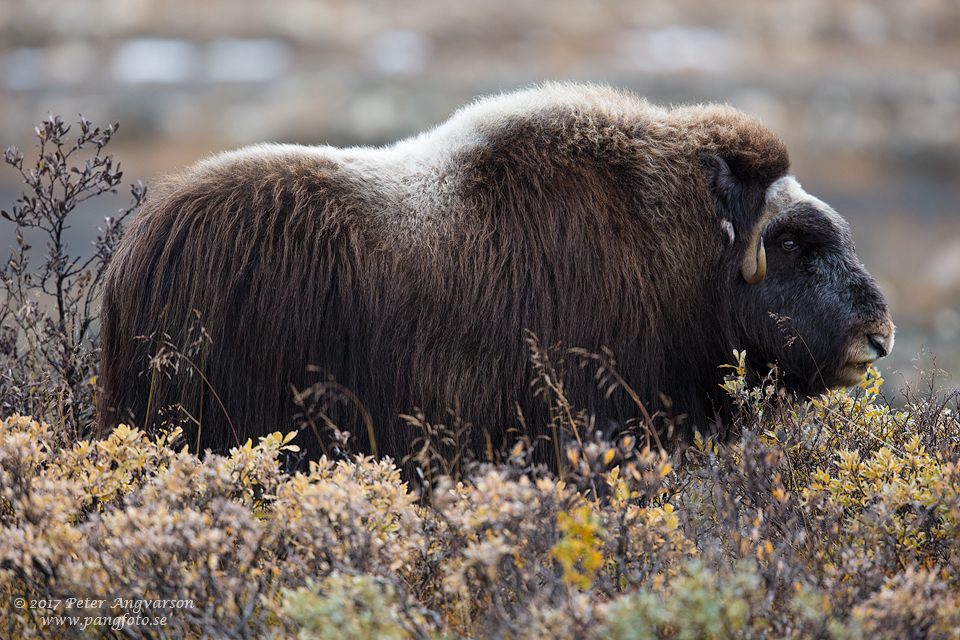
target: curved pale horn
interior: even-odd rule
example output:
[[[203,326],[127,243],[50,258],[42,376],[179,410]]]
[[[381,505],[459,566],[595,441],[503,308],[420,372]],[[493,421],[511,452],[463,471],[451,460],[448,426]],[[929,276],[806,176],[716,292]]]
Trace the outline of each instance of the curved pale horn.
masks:
[[[752,285],[760,284],[764,280],[766,271],[766,259],[765,250],[762,238],[760,239],[755,253],[749,246],[747,252],[741,265],[741,272],[746,282]]]
[[[766,257],[762,234],[767,224],[776,213],[775,207],[769,207],[758,221],[753,230],[741,266],[741,273],[746,281],[753,286],[759,284],[764,280],[766,271]]]

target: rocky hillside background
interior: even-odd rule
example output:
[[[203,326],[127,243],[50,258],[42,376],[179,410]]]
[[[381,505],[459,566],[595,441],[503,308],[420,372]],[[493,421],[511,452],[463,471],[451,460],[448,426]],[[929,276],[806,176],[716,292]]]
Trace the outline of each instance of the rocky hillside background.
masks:
[[[725,101],[758,115],[782,135],[791,150],[795,173],[806,188],[834,205],[852,224],[859,254],[889,298],[899,329],[895,354],[882,363],[888,382],[916,381],[917,354],[928,366],[931,351],[938,365],[952,374],[951,387],[960,382],[960,1],[740,0],[736,2],[577,0],[396,0],[0,0],[0,149],[12,144],[31,150],[33,128],[49,112],[74,119],[79,112],[96,123],[120,120],[121,130],[111,147],[125,169],[125,181],[147,181],[217,151],[259,141],[380,145],[436,124],[474,96],[549,80],[596,81],[630,89],[660,103]],[[123,193],[113,201],[98,200],[75,225],[76,242],[88,242],[99,219],[127,203]],[[0,167],[0,204],[6,208],[20,192],[14,171]],[[0,251],[12,243],[11,232],[0,226]]]

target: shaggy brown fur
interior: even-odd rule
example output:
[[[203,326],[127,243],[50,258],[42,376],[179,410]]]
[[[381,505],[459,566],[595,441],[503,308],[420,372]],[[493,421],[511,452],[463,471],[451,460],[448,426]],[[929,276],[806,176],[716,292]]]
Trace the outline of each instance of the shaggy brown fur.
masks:
[[[397,416],[420,407],[430,420],[445,421],[445,409],[459,401],[463,418],[491,434],[494,447],[502,444],[520,406],[530,430],[540,433],[547,419],[543,399],[533,397],[524,330],[532,330],[544,343],[614,351],[620,372],[655,411],[664,393],[690,425],[705,426],[717,408],[718,368],[743,341],[742,298],[755,290],[738,273],[746,241],[762,212],[768,187],[788,171],[788,154],[781,140],[756,119],[725,106],[693,106],[664,111],[628,94],[590,86],[552,85],[477,102],[434,130],[382,150],[260,146],[206,160],[157,186],[125,237],[108,274],[103,305],[102,430],[126,420],[150,428],[164,407],[178,406],[202,424],[198,446],[221,451],[248,438],[295,427],[291,388],[303,389],[328,374],[354,392],[373,417],[379,454],[403,458],[415,435]],[[637,416],[637,408],[619,393],[605,401],[588,374],[578,373],[568,381],[572,399],[603,417],[620,421]],[[151,373],[149,365],[164,339],[184,351],[196,336],[197,319],[212,339],[171,377]],[[339,416],[364,451],[371,446],[353,411]],[[300,434],[298,441],[312,457],[321,450],[312,434]],[[783,345],[768,345],[757,357],[774,361]],[[831,337],[830,350],[845,350],[849,336]],[[735,242],[720,225],[724,219],[734,226]],[[188,421],[188,439],[196,442],[196,424]]]

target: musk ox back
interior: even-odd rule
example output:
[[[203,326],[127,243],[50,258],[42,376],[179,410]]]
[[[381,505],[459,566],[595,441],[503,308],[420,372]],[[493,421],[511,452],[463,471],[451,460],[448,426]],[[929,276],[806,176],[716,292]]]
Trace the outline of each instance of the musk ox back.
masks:
[[[805,193],[788,173],[788,153],[779,138],[754,118],[726,106],[655,107],[631,95],[593,86],[550,85],[478,101],[427,133],[380,149],[260,145],[216,156],[162,182],[154,190],[116,252],[107,277],[102,312],[101,430],[125,421],[150,428],[172,407],[193,446],[223,451],[248,438],[295,427],[293,392],[330,377],[368,411],[378,453],[401,459],[417,435],[398,415],[420,408],[429,421],[446,422],[446,410],[457,403],[462,419],[475,425],[471,447],[478,453],[505,445],[520,424],[537,435],[550,419],[546,400],[532,392],[525,331],[532,331],[544,344],[612,351],[620,373],[654,413],[668,397],[687,434],[724,414],[718,383],[734,349],[746,349],[751,367],[761,375],[778,362],[785,384],[803,396],[856,382],[869,363],[886,354],[893,345],[893,327],[883,297],[855,255],[848,226],[829,206]],[[589,374],[574,370],[566,382],[571,400],[608,424],[628,425],[640,409],[619,390],[607,399]],[[335,418],[363,451],[373,450],[360,410],[346,404]],[[154,371],[150,362],[171,347],[185,354],[174,370]],[[313,457],[325,449],[315,433],[302,432],[297,443]],[[200,326],[209,339],[197,343]]]

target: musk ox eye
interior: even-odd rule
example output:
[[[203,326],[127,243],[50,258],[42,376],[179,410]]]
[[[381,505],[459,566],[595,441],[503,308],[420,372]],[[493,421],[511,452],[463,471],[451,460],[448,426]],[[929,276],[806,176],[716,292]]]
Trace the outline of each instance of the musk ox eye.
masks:
[[[784,252],[791,252],[799,248],[799,244],[796,240],[787,238],[781,241],[780,245]]]

